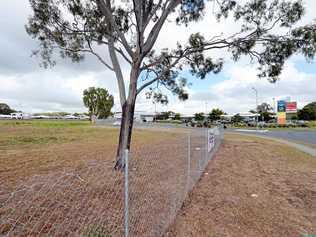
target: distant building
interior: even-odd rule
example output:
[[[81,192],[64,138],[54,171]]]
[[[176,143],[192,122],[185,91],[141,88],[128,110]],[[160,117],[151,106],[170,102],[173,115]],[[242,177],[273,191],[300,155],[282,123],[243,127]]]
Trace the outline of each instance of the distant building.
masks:
[[[30,117],[33,119],[51,119],[51,117],[46,115],[34,115]]]
[[[62,118],[64,119],[71,120],[79,119],[79,117],[74,115],[66,115]]]
[[[231,121],[231,120],[234,116],[238,114],[245,122],[249,122],[254,121],[257,119],[255,118],[261,116],[257,113],[241,112],[242,113],[230,114],[225,114],[220,116],[222,120]]]
[[[11,119],[11,115],[6,115],[0,114],[0,119]]]
[[[14,112],[16,113],[12,113],[10,114],[11,118],[12,119],[21,120],[26,119],[30,119],[32,118],[30,114],[25,113],[21,112]]]
[[[195,115],[191,114],[185,114],[181,115],[181,120],[185,121],[189,121],[194,119]]]
[[[137,122],[153,122],[155,117],[155,115],[154,113],[150,113],[143,111],[135,111],[134,114],[134,120]],[[122,112],[115,112],[113,117],[117,120],[119,120],[119,122],[122,118]]]

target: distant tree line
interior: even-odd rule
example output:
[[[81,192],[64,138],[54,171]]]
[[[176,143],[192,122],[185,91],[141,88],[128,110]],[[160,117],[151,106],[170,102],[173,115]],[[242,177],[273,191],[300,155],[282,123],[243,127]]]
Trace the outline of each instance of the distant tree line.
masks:
[[[211,112],[206,115],[206,114],[202,112],[198,113],[195,114],[194,118],[195,120],[201,122],[199,121],[203,121],[207,120],[213,122],[221,119],[221,115],[227,114],[226,113],[218,108],[213,108]]]

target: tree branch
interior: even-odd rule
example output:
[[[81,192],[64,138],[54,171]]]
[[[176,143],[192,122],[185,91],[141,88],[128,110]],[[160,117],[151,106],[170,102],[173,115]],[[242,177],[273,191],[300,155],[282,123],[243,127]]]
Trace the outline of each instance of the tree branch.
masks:
[[[111,4],[110,0],[102,0],[97,0],[97,3],[100,9],[104,16],[114,29],[115,31],[118,35],[121,40],[124,47],[127,52],[132,58],[134,57],[134,53],[131,48],[126,39],[124,35],[115,22],[112,15],[111,8]],[[107,2],[105,3],[104,1],[105,1]]]
[[[115,72],[118,84],[120,97],[121,107],[122,105],[122,108],[126,101],[126,96],[124,79],[123,76],[119,61],[118,60],[114,47],[114,41],[113,39],[109,39],[109,43],[108,47],[110,56],[112,61],[114,72]]]
[[[71,52],[76,53],[80,52],[85,53],[90,53],[95,56],[96,56],[99,61],[110,70],[113,71],[114,71],[114,68],[109,65],[101,56],[94,52],[92,48],[91,47],[88,51],[88,49],[80,49],[76,50],[72,49],[59,46],[57,46],[53,48],[57,48],[62,50]]]
[[[173,9],[174,10],[181,2],[181,0],[175,0],[171,2],[170,2],[168,6],[166,5],[168,2],[168,0],[165,4],[163,8],[163,11],[161,16],[157,22],[153,27],[150,32],[146,41],[144,45],[143,55],[147,55],[150,51],[155,43],[162,27],[163,26],[165,21]]]

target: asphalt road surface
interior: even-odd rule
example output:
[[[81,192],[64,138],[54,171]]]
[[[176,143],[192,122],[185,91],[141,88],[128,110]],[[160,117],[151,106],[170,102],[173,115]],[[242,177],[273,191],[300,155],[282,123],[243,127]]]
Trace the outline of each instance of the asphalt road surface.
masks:
[[[316,145],[316,131],[306,131],[308,130],[300,131],[290,130],[288,131],[269,131],[266,133],[262,133],[262,135],[272,137],[279,138],[287,140],[296,141],[309,144]]]
[[[282,139],[295,142],[303,143],[307,144],[316,145],[316,130],[283,130],[285,131],[279,130],[271,130],[265,133],[254,132],[253,130],[250,132],[241,132],[244,133],[256,133],[265,136]],[[188,127],[187,127],[183,124],[178,125],[165,123],[167,124],[161,123],[134,123],[135,127],[140,128],[148,128],[152,127],[159,128],[168,128],[181,127],[190,128]],[[113,123],[104,123],[99,125],[104,125],[113,126]],[[230,131],[237,131],[234,129],[227,129],[228,133]]]

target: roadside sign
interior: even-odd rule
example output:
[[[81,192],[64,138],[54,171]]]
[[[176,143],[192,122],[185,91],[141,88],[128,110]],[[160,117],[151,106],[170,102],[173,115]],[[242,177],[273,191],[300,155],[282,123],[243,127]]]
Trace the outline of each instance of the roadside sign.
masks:
[[[287,102],[286,105],[286,112],[289,113],[296,113],[297,111],[297,102]]]
[[[277,112],[286,112],[286,102],[283,100],[281,100],[277,102]]]
[[[278,112],[277,115],[277,120],[278,124],[286,124],[286,113],[284,112]]]
[[[214,148],[215,144],[215,132],[217,132],[213,129],[208,129],[208,134],[207,132],[208,136],[208,152],[212,152],[210,151]]]

